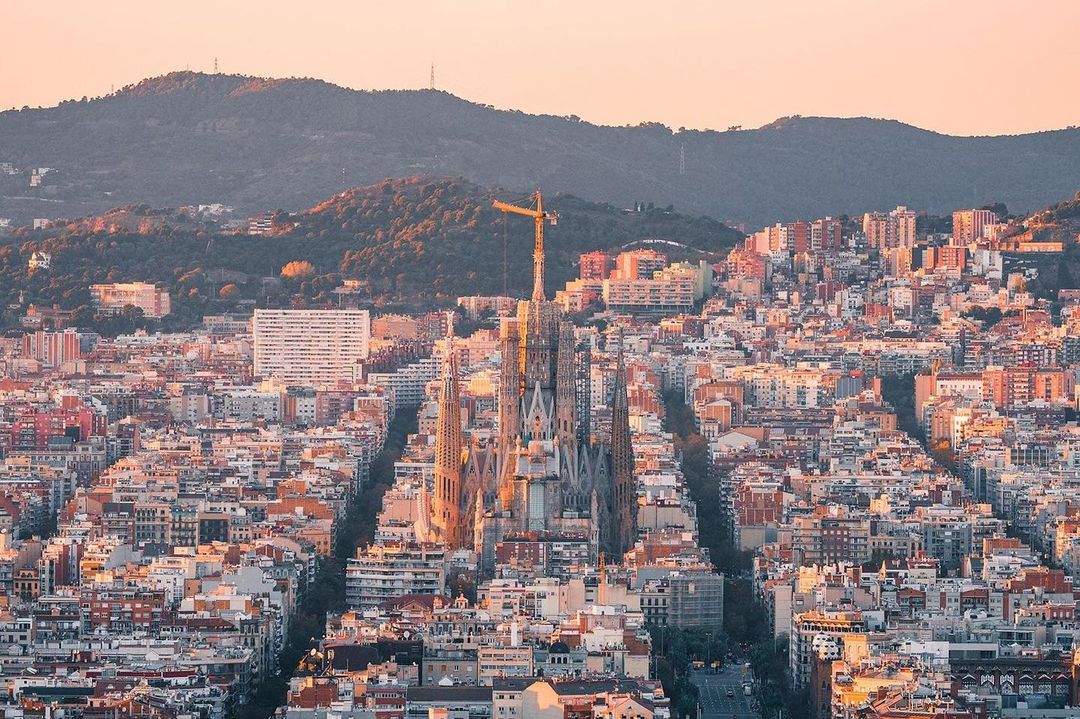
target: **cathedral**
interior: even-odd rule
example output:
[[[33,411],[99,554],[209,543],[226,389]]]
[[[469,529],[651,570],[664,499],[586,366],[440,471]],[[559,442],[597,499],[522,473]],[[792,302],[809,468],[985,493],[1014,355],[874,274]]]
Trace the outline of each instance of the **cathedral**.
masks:
[[[534,273],[533,299],[519,302],[517,317],[504,322],[500,333],[501,369],[498,390],[498,432],[490,441],[466,440],[462,427],[454,352],[447,352],[440,391],[435,444],[434,491],[430,504],[431,524],[437,536],[451,548],[472,548],[478,553],[482,572],[493,569],[495,544],[509,536],[529,532],[585,535],[594,561],[602,550],[618,558],[635,544],[637,508],[625,373],[620,346],[612,409],[612,430],[607,442],[593,439],[588,398],[589,350],[576,342],[573,324],[563,319],[559,305],[544,298],[542,269]]]

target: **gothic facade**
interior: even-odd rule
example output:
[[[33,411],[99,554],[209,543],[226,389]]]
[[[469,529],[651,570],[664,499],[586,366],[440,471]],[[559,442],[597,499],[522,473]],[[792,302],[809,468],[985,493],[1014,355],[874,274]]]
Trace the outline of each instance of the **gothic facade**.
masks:
[[[573,325],[564,319],[556,303],[535,298],[520,302],[517,319],[505,322],[500,333],[502,362],[498,394],[498,434],[489,441],[464,441],[461,425],[455,361],[448,352],[439,402],[435,449],[435,489],[431,510],[434,529],[451,548],[471,548],[478,552],[482,571],[493,569],[495,544],[508,536],[528,532],[587,535],[594,561],[601,550],[619,556],[634,544],[637,504],[624,370],[621,349],[612,407],[612,430],[609,440],[596,441],[591,430],[587,397],[588,349],[577,346]]]

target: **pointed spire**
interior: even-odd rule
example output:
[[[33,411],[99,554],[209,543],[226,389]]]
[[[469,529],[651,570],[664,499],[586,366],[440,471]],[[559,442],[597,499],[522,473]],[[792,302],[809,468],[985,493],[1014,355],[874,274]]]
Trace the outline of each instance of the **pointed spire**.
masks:
[[[576,368],[574,324],[563,320],[559,325],[559,331],[556,360],[556,437],[568,446],[572,446],[576,438],[577,424],[579,420],[576,416],[577,403],[576,388]]]
[[[518,326],[516,321],[507,321],[501,326],[500,339],[501,367],[500,376],[498,413],[499,431],[498,451],[500,494],[505,499],[512,470],[512,455],[516,439],[520,431],[521,383],[520,356]]]
[[[434,524],[442,530],[443,537],[449,547],[458,548],[463,545],[461,513],[461,482],[463,437],[457,381],[457,363],[452,340],[448,346],[444,363],[437,418],[435,444],[435,500],[433,504]]]

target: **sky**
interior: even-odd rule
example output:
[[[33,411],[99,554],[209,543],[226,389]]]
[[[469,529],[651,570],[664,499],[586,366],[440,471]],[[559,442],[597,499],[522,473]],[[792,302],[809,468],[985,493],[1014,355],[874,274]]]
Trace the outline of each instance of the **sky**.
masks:
[[[1080,63],[1080,3],[1073,0],[651,0],[533,0],[358,0],[297,3],[293,0],[0,0],[0,20],[5,46],[0,65],[0,108],[50,106],[64,99],[97,96],[146,77],[184,69],[212,72],[216,58],[221,72],[273,77],[309,76],[357,89],[406,89],[427,87],[433,61],[437,87],[476,102],[534,113],[577,115],[590,122],[619,125],[655,120],[675,128],[756,127],[786,115],[880,116],[955,135],[1009,134],[1080,125],[1080,94],[1074,90]]]

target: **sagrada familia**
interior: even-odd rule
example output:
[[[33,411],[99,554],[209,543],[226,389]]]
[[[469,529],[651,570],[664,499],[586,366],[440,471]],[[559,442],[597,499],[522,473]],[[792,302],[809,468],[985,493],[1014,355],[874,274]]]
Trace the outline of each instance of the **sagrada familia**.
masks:
[[[590,422],[588,383],[590,356],[588,347],[578,347],[573,324],[564,319],[559,305],[544,298],[542,248],[535,267],[532,298],[519,303],[517,317],[503,323],[500,335],[502,365],[498,388],[498,432],[489,439],[467,441],[462,427],[455,352],[447,351],[441,383],[435,439],[434,491],[430,501],[430,530],[450,548],[469,548],[477,551],[482,572],[493,568],[495,544],[508,536],[530,532],[585,535],[594,561],[602,551],[617,559],[635,542],[637,502],[630,431],[625,369],[620,345],[611,409],[611,433],[602,441],[595,439]]]

